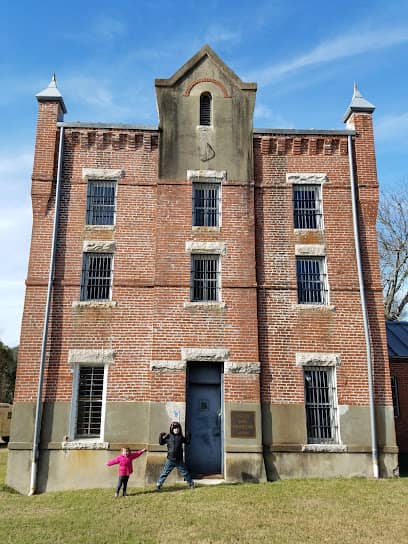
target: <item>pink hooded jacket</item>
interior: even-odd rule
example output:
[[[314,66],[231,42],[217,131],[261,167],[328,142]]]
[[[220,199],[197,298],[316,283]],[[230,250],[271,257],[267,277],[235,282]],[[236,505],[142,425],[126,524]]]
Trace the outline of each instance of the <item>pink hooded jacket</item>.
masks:
[[[106,463],[107,466],[111,466],[115,464],[119,464],[119,476],[129,476],[133,471],[133,466],[132,464],[134,459],[142,455],[145,452],[142,450],[138,450],[131,452],[128,456],[122,454],[112,459]]]

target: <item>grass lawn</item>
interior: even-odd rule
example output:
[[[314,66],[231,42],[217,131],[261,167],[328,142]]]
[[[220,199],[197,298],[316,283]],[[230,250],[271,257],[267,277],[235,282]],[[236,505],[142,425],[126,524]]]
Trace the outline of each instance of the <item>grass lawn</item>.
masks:
[[[0,454],[0,544],[70,543],[108,544],[175,542],[180,543],[303,543],[380,544],[384,543],[401,544],[408,542],[408,479],[370,480],[366,479],[292,480],[258,484],[220,485],[189,490],[182,486],[165,486],[159,494],[151,487],[144,489],[130,488],[128,498],[114,499],[113,490],[100,490],[50,493],[31,497],[21,496],[4,486],[7,450],[1,449]]]

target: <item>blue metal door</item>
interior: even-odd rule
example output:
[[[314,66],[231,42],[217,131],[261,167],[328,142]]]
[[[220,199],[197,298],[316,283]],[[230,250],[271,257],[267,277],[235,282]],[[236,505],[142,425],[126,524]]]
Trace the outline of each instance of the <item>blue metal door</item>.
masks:
[[[186,430],[192,434],[190,445],[186,447],[186,461],[190,470],[196,477],[205,475],[222,473],[222,438],[221,365],[198,363],[189,363],[187,372]]]

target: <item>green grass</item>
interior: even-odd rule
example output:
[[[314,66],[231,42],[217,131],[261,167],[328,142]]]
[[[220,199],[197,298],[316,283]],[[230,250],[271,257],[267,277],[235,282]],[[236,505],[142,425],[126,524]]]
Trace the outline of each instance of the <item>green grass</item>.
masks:
[[[31,497],[22,496],[3,486],[7,451],[0,449],[0,542],[13,544],[60,543],[114,544],[171,542],[182,543],[284,543],[399,544],[408,542],[408,479],[373,480],[369,479],[295,480],[255,484],[224,485],[207,487],[202,486],[190,491],[183,486],[165,486],[160,494],[152,488],[140,489],[131,488],[129,497],[114,499],[112,490],[100,490],[50,493]]]

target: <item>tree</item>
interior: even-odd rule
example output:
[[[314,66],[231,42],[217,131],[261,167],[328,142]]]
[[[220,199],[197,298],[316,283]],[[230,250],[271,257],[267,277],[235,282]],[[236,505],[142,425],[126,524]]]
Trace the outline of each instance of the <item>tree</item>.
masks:
[[[385,319],[396,320],[400,319],[408,303],[408,203],[407,190],[398,193],[394,192],[381,195],[377,224],[380,264],[384,297]]]
[[[10,403],[13,401],[13,397],[15,381],[17,356],[18,348],[10,348],[0,341],[0,402],[5,402]]]

